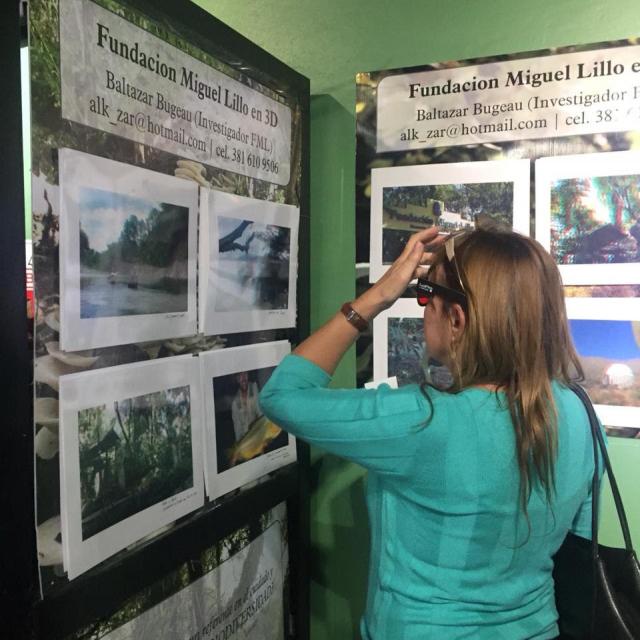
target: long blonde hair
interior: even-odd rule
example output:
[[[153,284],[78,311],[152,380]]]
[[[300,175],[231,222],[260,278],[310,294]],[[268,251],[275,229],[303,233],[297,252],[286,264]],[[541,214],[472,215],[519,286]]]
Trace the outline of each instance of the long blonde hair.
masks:
[[[455,260],[464,289],[467,293],[466,326],[458,342],[453,346],[454,366],[451,372],[454,378],[453,393],[477,384],[494,384],[505,393],[515,433],[517,458],[520,476],[520,503],[526,516],[528,500],[535,482],[539,481],[549,502],[555,490],[555,462],[557,450],[557,414],[551,384],[554,379],[564,384],[583,377],[583,372],[571,340],[566,315],[562,284],[558,269],[549,254],[536,241],[511,231],[477,229],[457,237],[455,243]],[[449,287],[460,290],[457,274],[441,249],[436,255],[431,271],[441,265]]]

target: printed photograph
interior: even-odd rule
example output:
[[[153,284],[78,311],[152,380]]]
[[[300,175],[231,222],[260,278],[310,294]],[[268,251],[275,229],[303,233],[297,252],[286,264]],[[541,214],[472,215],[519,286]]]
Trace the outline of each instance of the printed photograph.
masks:
[[[399,386],[428,383],[440,389],[445,389],[451,386],[453,380],[447,367],[434,358],[430,357],[426,351],[423,332],[423,318],[403,317],[399,318],[389,317],[388,322],[388,340],[387,355],[388,377],[396,376]]]
[[[78,430],[83,540],[153,505],[161,502],[193,486],[193,472],[190,387],[185,386],[119,400],[78,411]]]
[[[289,442],[289,436],[261,413],[258,401],[259,392],[266,383],[275,367],[269,367],[260,369],[239,372],[214,378],[212,382],[215,409],[217,468],[218,474],[269,452],[287,446]]]
[[[204,504],[202,445],[202,415],[200,373],[198,361],[189,354],[108,367],[60,376],[60,446],[61,522],[64,567],[70,580],[142,539],[155,533]]]
[[[396,376],[399,387],[412,383],[421,384],[427,381],[425,369],[425,346],[423,332],[423,323],[422,318],[403,318],[389,317],[388,322],[388,348],[387,355],[388,377]]]
[[[63,351],[75,351],[194,335],[197,330],[197,239],[198,185],[194,182],[70,149],[60,149],[60,244],[59,257],[60,279],[60,341]]]
[[[573,341],[581,361],[585,376],[584,385],[594,404],[615,407],[617,411],[599,411],[601,419],[605,425],[615,427],[635,426],[634,417],[638,415],[640,406],[640,322],[627,320],[570,319],[569,323]],[[622,435],[634,437],[640,434],[640,423],[627,434],[628,429],[618,429],[611,435]],[[620,424],[628,422],[632,424]]]
[[[199,280],[200,330],[207,335],[215,335],[291,327],[296,324],[296,281],[297,277],[299,209],[289,205],[236,195],[214,190],[202,189],[200,195],[200,261]]]
[[[214,350],[200,354],[199,361],[201,373],[206,421],[205,451],[204,460],[206,490],[211,499],[215,499],[258,479],[296,460],[296,440],[262,414],[258,400],[259,395],[275,368],[290,351],[289,341],[276,341]]]
[[[411,384],[429,384],[439,389],[447,389],[453,382],[450,372],[444,364],[429,356],[426,350],[423,328],[423,308],[418,306],[414,298],[400,298],[388,309],[377,316],[373,322],[373,382],[395,377],[399,387]]]
[[[638,168],[640,161],[640,151],[613,151],[605,153],[593,153],[540,158],[535,164],[536,238],[555,258],[565,285],[576,286],[610,285],[615,286],[640,284],[640,175]]]
[[[187,207],[164,202],[155,202],[116,192],[83,187],[79,190],[80,296],[80,318],[111,317],[186,312],[188,308],[188,257],[189,211]]]
[[[382,240],[383,264],[390,264],[400,255],[410,235],[419,230],[436,225],[444,232],[454,232],[468,228],[473,228],[478,221],[491,223],[511,229],[513,222],[513,182],[488,182],[486,183],[452,184],[438,184],[383,188],[382,196],[383,218]]]
[[[530,232],[530,160],[505,160],[474,162],[458,162],[373,168],[371,172],[369,282],[376,282],[401,253],[410,235],[416,231],[436,225],[445,233],[480,226],[507,227],[528,236]]]
[[[589,264],[640,263],[640,174],[568,178],[556,180],[551,184],[550,207],[550,249],[558,264]]]
[[[216,312],[251,310],[287,309],[289,302],[289,285],[291,250],[291,229],[273,224],[263,224],[257,221],[219,216],[217,220],[218,230],[217,296],[215,306]]]

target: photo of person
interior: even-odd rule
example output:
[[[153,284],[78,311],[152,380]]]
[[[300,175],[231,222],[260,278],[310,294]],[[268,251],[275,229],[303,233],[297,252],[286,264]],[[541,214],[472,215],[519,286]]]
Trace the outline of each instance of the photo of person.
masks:
[[[216,311],[232,311],[256,309],[262,310],[287,308],[289,295],[289,264],[291,257],[291,229],[275,225],[266,225],[250,220],[241,220],[219,216],[218,221],[218,246],[217,285],[219,292],[215,306]]]
[[[79,229],[80,257],[80,318],[109,317],[148,314],[186,312],[188,307],[188,292],[187,251],[189,214],[188,208],[164,202],[154,202],[116,192],[82,187],[79,191],[80,224]]]
[[[214,404],[216,409],[216,435],[217,467],[219,473],[262,455],[288,445],[289,435],[262,415],[258,403],[258,394],[272,373],[274,367],[245,371],[214,378],[213,383]]]
[[[233,424],[236,442],[240,441],[243,436],[247,433],[250,424],[259,417],[258,398],[259,391],[256,382],[249,382],[249,376],[248,372],[239,372],[236,376],[236,381],[238,385],[238,390],[233,399],[231,407]]]
[[[453,232],[467,228],[473,228],[478,219],[491,221],[506,228],[511,228],[513,223],[513,182],[488,182],[484,183],[422,185],[384,188],[382,197],[383,215],[383,264],[390,264],[400,255],[410,235],[416,231],[436,225],[444,232]]]
[[[204,460],[206,491],[213,500],[296,460],[296,440],[264,415],[258,401],[258,395],[269,379],[275,367],[290,351],[290,344],[286,341],[277,341],[212,350],[199,355],[206,421],[205,450]]]

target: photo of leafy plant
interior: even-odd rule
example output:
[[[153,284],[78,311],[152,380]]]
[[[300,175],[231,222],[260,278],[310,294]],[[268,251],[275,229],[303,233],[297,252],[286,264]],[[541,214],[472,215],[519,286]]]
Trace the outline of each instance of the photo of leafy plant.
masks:
[[[559,264],[588,264],[640,262],[640,174],[559,179],[552,183],[550,208],[551,220],[551,253]]]
[[[188,232],[189,208],[164,202],[154,202],[120,193],[92,188],[80,188],[79,193],[80,227],[79,233],[80,251],[80,297],[82,318],[108,317],[147,314],[186,312],[188,305]]]
[[[410,384],[420,384],[428,383],[440,389],[446,389],[451,386],[453,380],[447,367],[427,354],[423,332],[423,319],[419,317],[391,317],[388,319],[387,372],[388,377],[396,376],[399,387]]]
[[[216,285],[219,291],[215,306],[216,311],[287,309],[289,302],[289,267],[291,256],[291,229],[273,224],[263,224],[250,220],[242,220],[218,216],[218,269]]]
[[[214,378],[212,386],[215,409],[217,468],[218,473],[274,450],[288,445],[290,436],[263,415],[258,403],[258,394],[269,378],[275,367],[268,367],[250,371],[243,371]]]
[[[78,411],[78,425],[82,520],[82,535],[84,540],[137,513],[193,486],[190,386],[182,386],[144,395],[119,400]]]
[[[423,318],[388,318],[388,377],[396,376],[399,386],[415,383],[421,384],[427,381],[423,364],[425,360],[425,346],[423,332]]]
[[[496,223],[510,228],[513,223],[513,182],[485,182],[484,183],[423,185],[383,188],[383,264],[390,264],[398,257],[411,234],[419,230],[436,225],[444,231],[451,232],[474,226],[479,217],[492,220]]]

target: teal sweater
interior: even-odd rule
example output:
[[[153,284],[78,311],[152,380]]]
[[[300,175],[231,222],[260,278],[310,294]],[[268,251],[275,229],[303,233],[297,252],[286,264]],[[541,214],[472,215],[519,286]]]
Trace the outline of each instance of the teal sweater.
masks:
[[[367,606],[360,626],[364,640],[447,640],[451,639],[496,640],[553,639],[558,633],[552,576],[552,557],[569,530],[590,539],[590,483],[593,471],[593,455],[588,419],[581,402],[573,392],[554,383],[559,425],[555,499],[549,507],[542,491],[534,490],[528,504],[530,531],[519,507],[519,474],[515,454],[514,430],[502,394],[473,387],[455,395],[428,388],[433,408],[416,384],[393,390],[386,385],[373,390],[327,390],[330,376],[302,356],[288,355],[276,369],[259,397],[264,414],[295,436],[369,469],[366,497],[370,521],[371,543]]]

